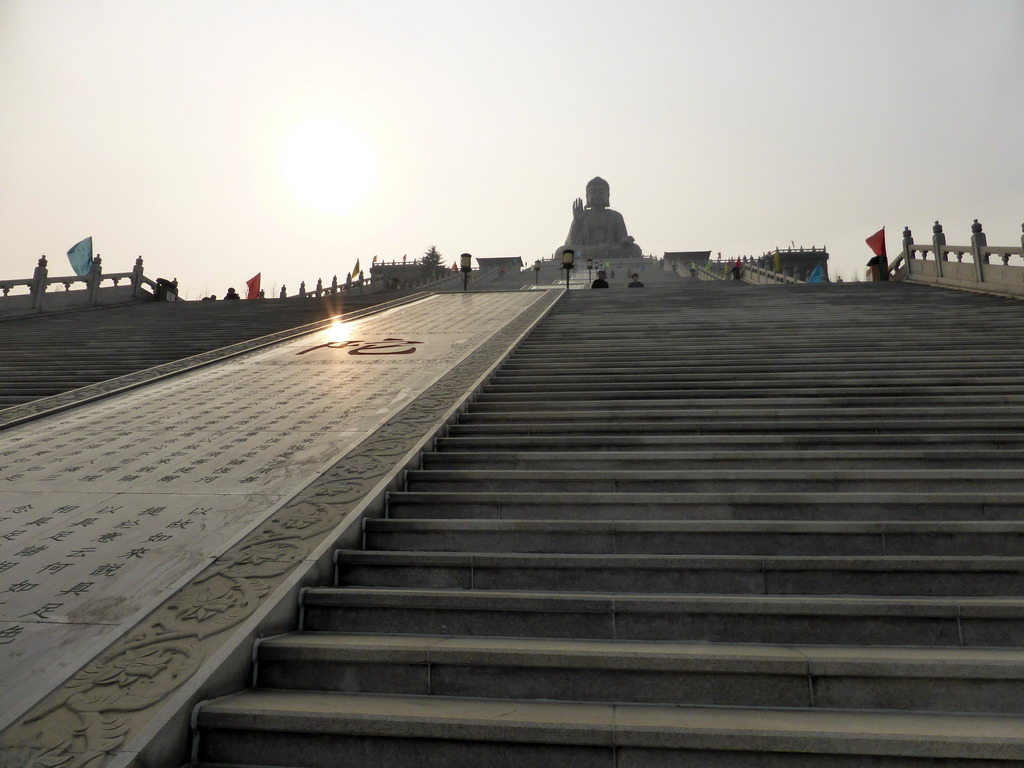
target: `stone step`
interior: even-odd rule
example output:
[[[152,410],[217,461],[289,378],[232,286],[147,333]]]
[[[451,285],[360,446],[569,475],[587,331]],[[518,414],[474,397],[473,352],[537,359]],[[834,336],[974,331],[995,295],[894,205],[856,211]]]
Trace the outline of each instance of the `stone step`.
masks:
[[[1024,450],[935,449],[930,451],[881,449],[871,450],[716,450],[658,450],[628,451],[611,449],[602,451],[502,450],[458,450],[450,449],[423,454],[421,463],[424,470],[464,470],[483,471],[506,470],[537,471],[557,467],[561,470],[591,471],[599,464],[603,473],[642,470],[723,470],[746,469],[751,470],[812,468],[851,469],[920,469],[949,470],[972,466],[1013,470],[1024,466]]]
[[[1007,361],[1003,356],[994,356],[992,360],[977,362],[908,357],[899,362],[865,359],[831,362],[814,359],[803,361],[761,361],[749,359],[733,362],[688,357],[664,359],[652,364],[641,358],[609,365],[581,364],[554,359],[549,363],[522,363],[514,359],[503,364],[481,391],[495,393],[548,387],[548,391],[585,390],[592,384],[595,388],[590,393],[611,390],[624,383],[673,389],[690,387],[702,390],[720,386],[727,391],[784,391],[787,387],[812,389],[834,386],[842,390],[879,388],[882,392],[895,393],[934,389],[945,391],[958,387],[979,388],[990,379],[998,390],[1012,390],[1019,382],[1014,381],[1024,370],[1024,360]],[[737,350],[736,357],[743,358],[745,353]]]
[[[852,372],[859,376],[872,371],[888,371],[894,375],[915,374],[919,371],[946,371],[967,372],[992,369],[1006,373],[1019,371],[1024,363],[1024,353],[1019,349],[1002,348],[968,355],[961,351],[915,350],[902,340],[900,348],[887,355],[873,354],[869,350],[853,351],[844,355],[834,355],[820,349],[810,349],[801,354],[759,354],[757,349],[745,346],[724,350],[715,355],[699,350],[683,348],[674,354],[659,347],[654,354],[625,355],[619,349],[611,357],[605,341],[580,356],[554,352],[541,356],[530,356],[526,349],[521,350],[501,367],[500,376],[561,374],[574,375],[593,370],[606,374],[622,370],[633,371],[638,369],[678,373],[706,371],[709,375],[731,373],[738,377],[763,372],[769,375],[785,372],[815,371],[819,373],[832,372],[840,376]]]
[[[579,554],[470,553],[458,552],[367,552],[359,550],[339,550],[336,554],[336,585],[345,586],[482,590],[522,590],[555,592],[619,592],[661,594],[815,595],[888,595],[1010,597],[1024,594],[1024,558],[891,556],[811,556],[799,557],[727,555]]]
[[[401,589],[358,587],[322,587],[303,590],[301,631],[388,634],[415,634],[619,640],[866,646],[979,647],[1024,648],[1024,597],[908,597],[642,594],[581,592],[484,591],[459,589]]]
[[[364,549],[374,551],[421,551],[574,554],[653,554],[806,556],[827,553],[839,556],[968,556],[1019,557],[1024,551],[1024,522],[827,522],[721,521],[663,522],[645,521],[468,520],[366,519],[363,524]]]
[[[831,434],[842,433],[876,436],[882,434],[942,432],[946,434],[957,431],[999,433],[1017,436],[1024,432],[1024,418],[1016,417],[966,418],[954,416],[924,420],[906,417],[844,419],[834,417],[815,419],[803,414],[802,418],[749,419],[735,416],[719,419],[708,419],[706,415],[692,415],[670,420],[663,413],[661,418],[656,417],[642,420],[620,416],[618,420],[603,420],[592,418],[571,422],[571,433],[581,435],[610,435],[629,434],[644,435],[705,433],[718,435],[733,434]],[[573,417],[566,415],[564,424],[550,415],[530,417],[525,413],[520,416],[490,421],[469,416],[448,428],[449,436],[565,434]]]
[[[1016,716],[897,712],[806,710],[644,705],[312,692],[246,691],[204,705],[195,719],[200,764],[419,766],[423,768],[520,768],[527,766],[591,766],[595,768],[634,768],[676,765],[733,766],[773,765],[782,768],[858,768],[883,765],[895,768],[935,767],[937,757],[986,768],[1024,760],[1024,719]]]
[[[1024,650],[1000,649],[849,648],[822,646],[787,646],[552,639],[306,633],[282,635],[257,642],[255,686],[263,690],[297,690],[518,699],[722,706],[945,711],[1024,714]]]
[[[471,406],[460,421],[461,425],[521,423],[549,423],[561,426],[579,423],[585,425],[604,422],[610,425],[662,423],[686,425],[701,425],[709,423],[733,430],[739,425],[749,425],[751,431],[764,430],[763,424],[789,424],[813,423],[838,429],[861,429],[864,423],[903,425],[924,424],[929,426],[947,424],[968,430],[972,424],[984,429],[986,425],[1020,427],[1024,422],[1024,409],[998,406],[926,407],[915,408],[915,422],[906,418],[907,403],[894,407],[856,407],[850,404],[794,402],[787,407],[763,407],[748,403],[723,408],[702,406],[698,403],[659,401],[593,401],[584,409],[559,409],[557,403],[541,409],[518,405]],[[816,414],[812,423],[809,418],[810,412]]]
[[[635,389],[689,388],[693,391],[725,391],[749,393],[755,396],[764,391],[854,393],[867,389],[874,389],[880,394],[904,394],[908,391],[919,390],[928,394],[947,394],[954,397],[965,389],[984,389],[995,393],[1020,392],[1022,387],[1019,375],[999,375],[1007,372],[996,369],[992,371],[923,372],[918,375],[908,373],[900,376],[886,375],[880,371],[871,376],[848,372],[842,375],[806,371],[771,374],[760,370],[756,379],[737,378],[732,372],[715,375],[704,373],[645,372],[632,375],[625,370],[611,375],[596,371],[588,374],[510,375],[503,370],[482,386],[482,392],[491,394],[551,391],[551,387],[566,388],[587,387],[591,393],[615,386],[627,379]]]
[[[839,493],[863,491],[900,493],[925,492],[930,494],[1019,493],[1024,486],[1024,470],[994,469],[786,469],[626,470],[614,472],[603,464],[588,471],[540,470],[410,470],[404,473],[408,492],[449,492],[463,490],[474,492],[547,493],[578,493],[620,495],[651,493]]]
[[[658,316],[663,320],[671,316],[672,310],[664,306],[653,315],[626,317],[621,314],[609,323],[602,323],[588,316],[585,328],[578,321],[585,318],[578,314],[572,339],[565,338],[566,326],[573,327],[572,318],[561,327],[558,322],[546,323],[531,334],[530,344],[515,358],[520,361],[543,357],[573,359],[592,363],[602,360],[591,355],[591,351],[603,351],[610,360],[649,357],[650,350],[693,357],[733,356],[732,351],[742,349],[750,352],[751,357],[769,360],[785,360],[815,354],[822,359],[846,359],[856,356],[871,358],[890,357],[903,351],[908,333],[918,342],[905,354],[935,357],[948,353],[972,359],[994,350],[1020,351],[1019,340],[1014,337],[1012,328],[995,329],[985,318],[964,319],[960,327],[943,334],[921,333],[929,326],[918,323],[916,328],[902,328],[897,332],[883,324],[858,321],[864,331],[877,331],[871,338],[853,338],[848,329],[821,323],[821,317],[794,318],[802,333],[783,338],[785,324],[773,322],[773,328],[739,328],[749,317],[739,313],[727,319],[725,314],[719,316],[722,331],[688,336],[682,333],[660,334],[650,328],[651,317]],[[614,356],[607,355],[610,346],[620,340],[629,342],[614,349]],[[804,324],[818,322],[812,336]],[[969,350],[962,346],[968,339],[972,344]],[[834,344],[839,338],[845,342],[842,347]],[[819,313],[825,304],[816,308]]]
[[[965,409],[969,412],[983,413],[995,407],[1020,406],[1024,401],[1024,395],[1019,389],[1000,393],[982,388],[961,388],[958,394],[909,389],[899,393],[879,392],[870,387],[839,391],[835,388],[761,390],[754,392],[715,389],[699,390],[685,387],[639,386],[631,381],[622,381],[600,390],[589,384],[578,389],[564,388],[559,390],[559,399],[550,399],[551,386],[538,386],[534,391],[487,393],[479,393],[469,407],[470,412],[487,412],[505,410],[527,410],[533,412],[562,411],[566,400],[586,402],[587,410],[599,411],[622,407],[625,400],[634,409],[694,407],[711,405],[717,411],[751,408],[756,412],[767,410],[809,409],[827,406],[842,406],[862,410],[872,409],[884,414],[887,409],[906,408],[909,402],[927,416],[941,413],[940,408]]]
[[[1024,493],[883,493],[861,492],[825,493],[767,492],[691,493],[629,493],[613,498],[605,493],[425,492],[390,492],[388,496],[388,517],[402,519],[418,518],[437,519],[478,518],[482,519],[623,520],[750,520],[925,521],[1015,521],[1024,519]]]
[[[547,434],[450,436],[436,438],[434,445],[435,451],[486,451],[501,450],[574,452],[690,450],[740,449],[755,452],[776,452],[782,450],[825,450],[846,449],[911,452],[915,451],[952,450],[1008,452],[1024,450],[1024,434],[1009,432],[993,432],[933,433],[911,432],[888,434],[861,433],[758,434],[743,435],[703,434],[669,435],[628,434],[604,435],[595,440],[593,435],[567,434]]]

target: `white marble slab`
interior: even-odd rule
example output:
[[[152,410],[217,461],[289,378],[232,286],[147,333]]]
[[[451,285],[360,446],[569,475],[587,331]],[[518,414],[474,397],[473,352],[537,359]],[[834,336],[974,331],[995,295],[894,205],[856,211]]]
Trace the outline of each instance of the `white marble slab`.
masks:
[[[445,294],[314,334],[0,433],[0,680],[0,729],[27,707],[29,692],[50,689],[309,483],[537,299],[533,292]]]

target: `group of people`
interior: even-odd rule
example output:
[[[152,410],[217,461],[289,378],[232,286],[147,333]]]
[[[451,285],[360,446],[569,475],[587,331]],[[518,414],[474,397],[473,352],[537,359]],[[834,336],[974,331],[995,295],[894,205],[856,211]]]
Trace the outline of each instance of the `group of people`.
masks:
[[[240,300],[240,297],[233,287],[230,287],[224,297],[224,300]],[[209,297],[205,297],[200,301],[212,301],[217,300],[217,295],[210,295]]]
[[[599,270],[597,274],[597,279],[592,282],[591,288],[594,289],[609,288],[609,284],[607,281],[607,276],[605,270]],[[630,276],[631,280],[626,287],[635,288],[641,288],[645,286],[639,279],[639,275],[635,273]]]

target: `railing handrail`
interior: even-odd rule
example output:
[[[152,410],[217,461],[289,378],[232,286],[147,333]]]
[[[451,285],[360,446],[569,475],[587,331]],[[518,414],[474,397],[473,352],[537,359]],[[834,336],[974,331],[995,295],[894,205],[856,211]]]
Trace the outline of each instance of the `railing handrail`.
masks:
[[[97,255],[93,260],[90,272],[85,275],[71,275],[49,276],[46,255],[39,259],[32,278],[0,280],[0,315],[11,316],[40,313],[46,311],[62,311],[113,303],[122,303],[147,298],[176,298],[176,283],[168,282],[164,287],[144,275],[142,257],[137,257],[133,271],[110,273],[103,273],[101,257]],[[27,292],[11,295],[11,289],[25,287]],[[153,294],[144,291],[144,287],[153,288]],[[63,286],[64,291],[52,290],[57,286]],[[122,280],[129,282],[126,286],[119,285]]]
[[[1021,246],[989,246],[981,224],[975,219],[972,225],[970,245],[949,245],[946,241],[942,225],[937,220],[932,228],[932,242],[928,244],[915,244],[910,227],[904,227],[900,269],[889,271],[898,279],[944,287],[1024,298],[1024,235],[1021,239]],[[998,256],[1003,263],[994,265],[990,260],[991,256]],[[1020,257],[1021,264],[1010,264],[1011,257]]]

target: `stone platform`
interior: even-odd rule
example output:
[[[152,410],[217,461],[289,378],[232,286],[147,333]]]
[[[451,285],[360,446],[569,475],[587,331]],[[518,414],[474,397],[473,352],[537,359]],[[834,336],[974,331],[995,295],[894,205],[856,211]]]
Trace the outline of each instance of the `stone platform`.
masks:
[[[356,321],[335,326],[187,374],[5,430],[0,436],[0,680],[0,765],[22,765],[29,755],[71,754],[73,763],[120,746],[147,727],[172,693],[194,677],[243,623],[257,621],[262,608],[296,585],[343,519],[401,468],[407,454],[444,424],[467,395],[554,300],[560,291],[441,294]],[[101,738],[89,726],[103,699],[117,698],[122,715],[105,721]],[[317,479],[331,476],[331,489],[315,500]]]

